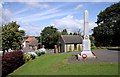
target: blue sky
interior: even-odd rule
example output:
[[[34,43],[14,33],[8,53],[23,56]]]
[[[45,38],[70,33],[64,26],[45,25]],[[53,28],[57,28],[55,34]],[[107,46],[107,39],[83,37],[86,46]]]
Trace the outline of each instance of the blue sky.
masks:
[[[89,14],[89,34],[93,33],[92,32],[91,29],[92,29],[96,26],[95,22],[97,19],[97,15],[106,8],[115,3],[116,2],[4,2],[3,7],[3,12],[2,17],[3,23],[8,23],[10,21],[15,21],[20,25],[20,29],[22,29],[26,31],[26,35],[33,36],[38,36],[43,29],[48,26],[51,25],[55,26],[59,31],[60,31],[66,28],[68,31],[69,32],[77,32],[80,28],[81,32],[83,32],[84,24],[84,11],[87,10],[88,10]]]

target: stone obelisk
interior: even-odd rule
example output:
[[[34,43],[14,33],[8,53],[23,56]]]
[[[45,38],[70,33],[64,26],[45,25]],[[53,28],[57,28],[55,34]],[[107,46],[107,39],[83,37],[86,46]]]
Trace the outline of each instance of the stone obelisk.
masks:
[[[89,11],[85,10],[84,15],[84,35],[83,42],[82,46],[83,44],[83,49],[81,53],[81,57],[83,54],[87,56],[87,59],[89,57],[93,57],[93,55],[91,51],[91,42],[89,38],[89,34],[88,30],[89,26],[88,19],[88,12]]]

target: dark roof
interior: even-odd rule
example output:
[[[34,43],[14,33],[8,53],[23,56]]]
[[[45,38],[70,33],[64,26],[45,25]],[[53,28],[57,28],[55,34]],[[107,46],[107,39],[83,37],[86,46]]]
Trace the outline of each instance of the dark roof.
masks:
[[[81,43],[82,43],[82,37],[79,35],[61,35],[62,39],[63,39],[64,43],[70,44]]]

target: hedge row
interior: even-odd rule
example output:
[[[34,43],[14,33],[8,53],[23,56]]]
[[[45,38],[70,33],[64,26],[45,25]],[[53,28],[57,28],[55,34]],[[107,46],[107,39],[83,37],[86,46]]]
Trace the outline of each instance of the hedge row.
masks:
[[[2,58],[2,77],[6,76],[7,75],[12,72],[19,67],[24,64],[23,57],[23,52],[21,51],[15,51],[13,52],[9,52],[3,55]]]

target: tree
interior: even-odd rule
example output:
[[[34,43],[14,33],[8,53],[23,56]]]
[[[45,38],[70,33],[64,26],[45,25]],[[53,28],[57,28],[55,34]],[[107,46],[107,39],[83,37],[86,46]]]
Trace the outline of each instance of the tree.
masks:
[[[74,35],[78,35],[75,31],[73,34]]]
[[[115,4],[114,4],[107,8],[103,11],[101,11],[97,17],[97,22],[96,22],[98,26],[99,27],[95,27],[93,30],[93,35],[95,38],[95,42],[96,40],[95,44],[98,46],[101,46],[99,45],[104,46],[120,46],[120,38],[119,40],[120,36],[120,25],[119,27],[120,23],[120,2],[119,2]]]
[[[95,39],[91,34],[89,37],[91,42],[91,46],[93,46],[95,41]]]
[[[70,34],[68,35],[73,35],[70,31]]]
[[[59,37],[60,36],[60,32],[57,31],[57,28],[54,28],[53,26],[50,26],[46,27],[42,30],[41,35],[42,40],[42,44],[45,45],[46,48],[54,48],[54,45],[56,45]]]
[[[19,31],[23,37],[24,35],[25,37],[25,31],[23,30],[19,30]]]
[[[67,29],[63,29],[62,33],[61,31],[62,35],[68,35]]]
[[[14,49],[12,50],[20,49],[22,44],[23,37],[21,36],[23,36],[23,32],[26,33],[23,31],[19,30],[19,26],[20,27],[17,23],[12,21],[13,22],[7,23],[9,24],[2,25],[2,50],[5,52],[6,49],[8,52],[8,49]],[[22,32],[22,33],[21,34],[21,32]]]

